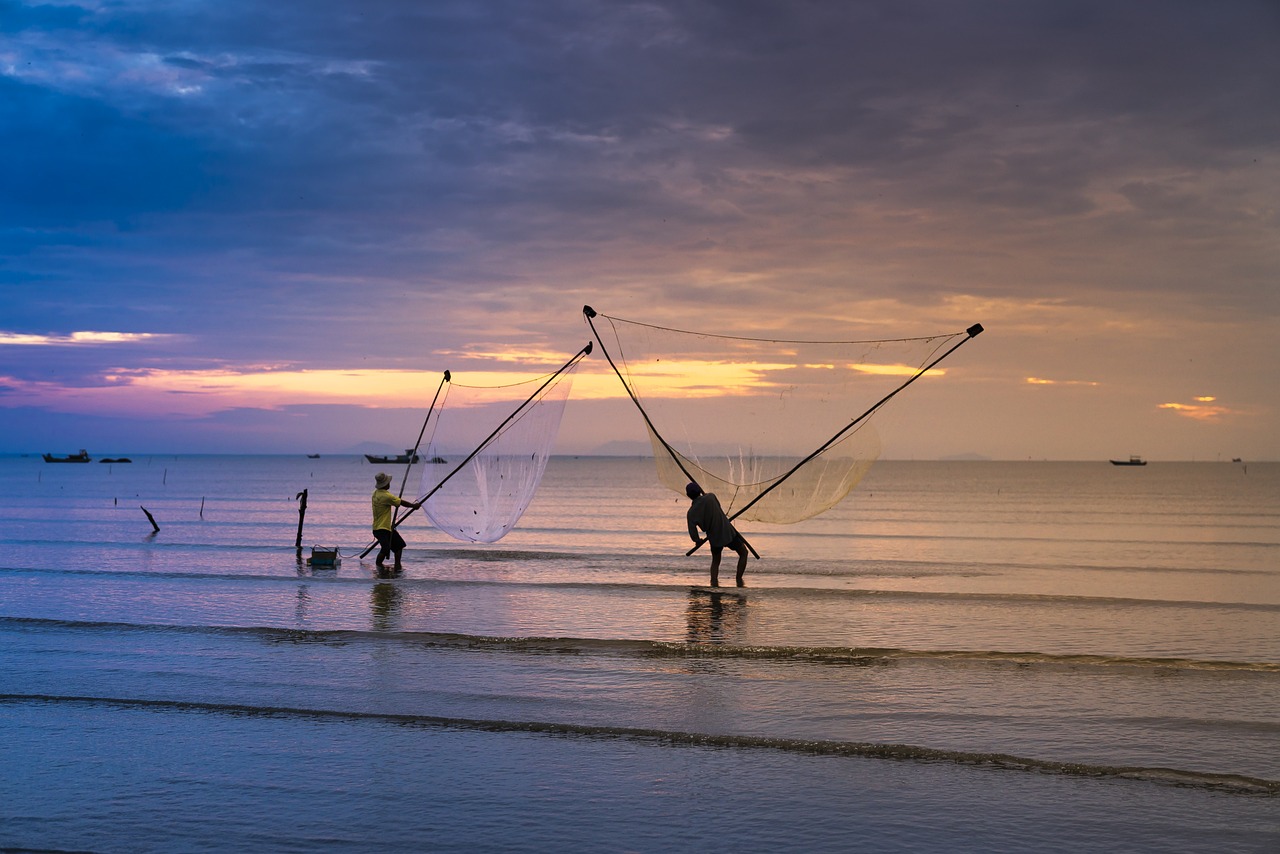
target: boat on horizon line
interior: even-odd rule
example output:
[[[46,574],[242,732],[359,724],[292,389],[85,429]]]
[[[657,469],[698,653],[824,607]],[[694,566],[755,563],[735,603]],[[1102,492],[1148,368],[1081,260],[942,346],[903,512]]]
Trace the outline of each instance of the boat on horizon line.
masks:
[[[78,452],[80,453],[61,456],[54,455],[47,453],[42,454],[44,461],[48,463],[89,463],[91,459],[84,448]]]
[[[1118,460],[1114,459],[1110,460],[1112,465],[1121,466],[1144,466],[1148,463],[1138,455],[1131,455],[1128,460]]]
[[[306,454],[307,458],[312,459],[319,459],[321,455],[318,453],[314,453],[316,454]]]
[[[405,454],[395,455],[377,455],[365,454],[366,459],[371,463],[380,464],[403,464],[418,463],[422,461],[421,456],[412,449],[406,449]],[[446,459],[437,455],[426,461],[431,464],[448,464]]]
[[[412,449],[406,449],[405,454],[393,455],[381,455],[365,454],[366,459],[371,463],[378,464],[407,464],[420,462],[420,456]]]

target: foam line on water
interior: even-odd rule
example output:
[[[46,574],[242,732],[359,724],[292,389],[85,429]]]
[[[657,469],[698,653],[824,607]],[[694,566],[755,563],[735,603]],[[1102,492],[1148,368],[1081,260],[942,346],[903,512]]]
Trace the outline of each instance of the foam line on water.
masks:
[[[0,693],[0,703],[70,704],[167,711],[362,722],[479,731],[633,740],[669,746],[753,750],[772,750],[807,754],[921,762],[942,762],[1000,770],[1054,774],[1077,777],[1122,779],[1220,791],[1231,794],[1280,797],[1280,780],[1161,767],[1120,766],[1054,761],[998,753],[957,751],[905,744],[819,740],[727,734],[707,734],[674,730],[588,725],[542,721],[516,721],[348,711],[280,706],[264,706],[118,697]]]
[[[660,591],[684,593],[694,589],[713,594],[717,591],[701,587],[692,588],[686,583],[583,581],[524,581],[446,578],[406,575],[385,578],[372,575],[342,575],[339,570],[313,569],[304,574],[237,573],[109,570],[0,566],[0,578],[7,574],[58,577],[77,576],[126,581],[186,580],[191,581],[222,581],[243,584],[263,583],[274,584],[299,582],[362,585],[389,583],[408,588],[423,587],[491,588],[496,587],[526,590],[574,590],[597,593],[615,591]],[[1068,595],[1063,594],[957,592],[876,589],[872,588],[819,588],[776,586],[751,586],[744,589],[726,588],[721,595],[748,595],[759,600],[792,598],[849,600],[853,599],[991,603],[998,604],[1058,604],[1068,606],[1102,606],[1251,611],[1280,614],[1280,604]]]
[[[302,629],[260,626],[222,626],[63,620],[19,617],[0,617],[0,630],[56,630],[132,632],[254,637],[268,642],[329,645],[364,642],[402,643],[429,648],[531,654],[604,655],[657,658],[710,658],[772,661],[795,664],[866,666],[918,663],[1007,665],[1070,668],[1125,668],[1158,671],[1280,674],[1280,663],[1186,658],[1047,653],[1032,651],[917,649],[882,647],[830,647],[677,642],[638,639],[531,636],[489,636],[447,632]]]

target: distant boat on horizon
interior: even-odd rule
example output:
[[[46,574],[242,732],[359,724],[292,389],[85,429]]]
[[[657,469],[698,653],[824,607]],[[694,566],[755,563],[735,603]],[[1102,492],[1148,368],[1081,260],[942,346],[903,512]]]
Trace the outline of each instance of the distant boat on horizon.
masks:
[[[420,462],[420,456],[412,449],[406,449],[405,454],[395,455],[381,455],[365,454],[366,459],[371,463],[378,464],[407,464]]]
[[[1144,466],[1148,463],[1138,455],[1131,455],[1128,460],[1118,460],[1114,459],[1110,460],[1112,465],[1121,466]]]
[[[422,457],[411,449],[406,449],[405,454],[395,455],[377,455],[365,454],[366,459],[371,463],[382,464],[403,464],[418,463],[422,461]],[[426,461],[431,464],[447,464],[447,459],[436,455]]]
[[[85,449],[81,449],[78,454],[73,454],[61,456],[54,455],[47,453],[42,454],[44,461],[48,463],[89,463],[91,460]]]
[[[319,459],[321,455],[318,453],[314,454],[306,454],[307,458],[312,459]]]

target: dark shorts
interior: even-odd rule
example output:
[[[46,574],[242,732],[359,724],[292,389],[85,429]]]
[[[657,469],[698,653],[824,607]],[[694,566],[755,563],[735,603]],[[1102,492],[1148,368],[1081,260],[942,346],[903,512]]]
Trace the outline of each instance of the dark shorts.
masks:
[[[747,549],[745,541],[740,534],[735,532],[734,538],[725,546],[717,547],[712,545],[711,550],[713,555],[721,553],[724,548],[728,548],[740,554],[746,553]]]
[[[402,550],[406,547],[405,541],[397,531],[386,529],[374,529],[373,533],[383,552],[391,551]]]

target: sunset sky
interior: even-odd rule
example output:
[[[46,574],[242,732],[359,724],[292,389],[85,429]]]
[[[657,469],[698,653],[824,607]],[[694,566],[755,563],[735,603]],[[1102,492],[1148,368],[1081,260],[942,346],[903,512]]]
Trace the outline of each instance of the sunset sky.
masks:
[[[647,323],[769,338],[894,338],[987,328],[898,401],[880,433],[885,457],[930,459],[971,453],[997,459],[1280,459],[1280,6],[1271,0],[1021,0],[837,2],[300,0],[0,0],[0,452],[325,453],[411,445],[444,369],[476,385],[554,370],[591,338],[581,307]],[[598,353],[581,364],[558,448],[568,454],[644,439],[643,425]]]

